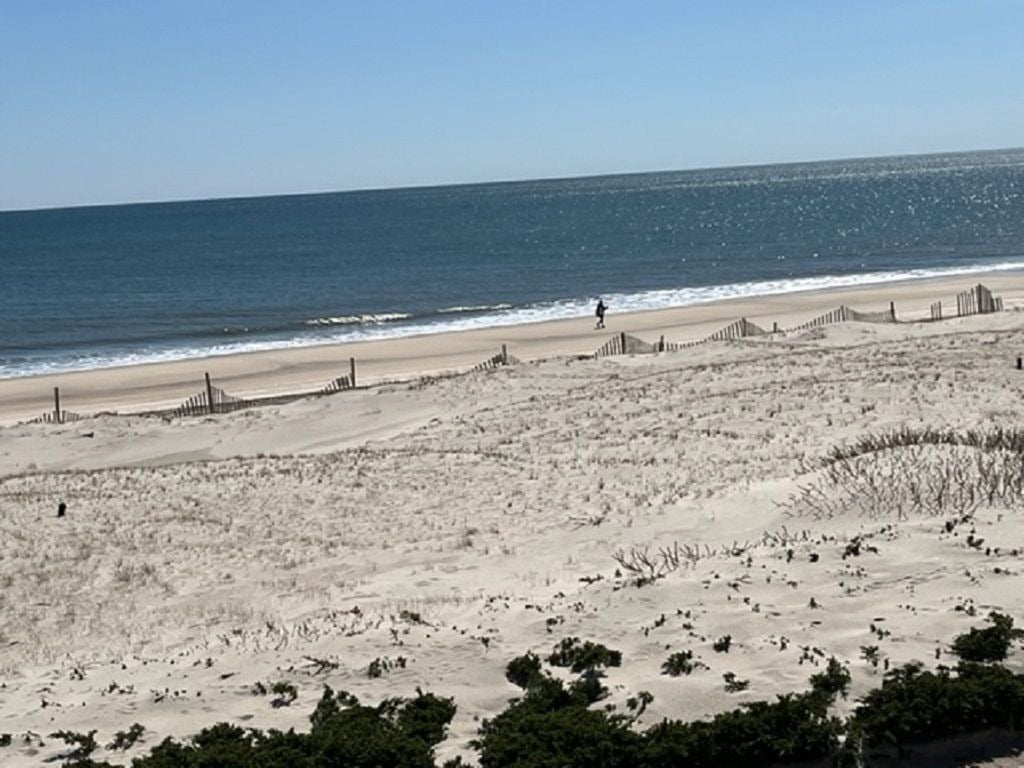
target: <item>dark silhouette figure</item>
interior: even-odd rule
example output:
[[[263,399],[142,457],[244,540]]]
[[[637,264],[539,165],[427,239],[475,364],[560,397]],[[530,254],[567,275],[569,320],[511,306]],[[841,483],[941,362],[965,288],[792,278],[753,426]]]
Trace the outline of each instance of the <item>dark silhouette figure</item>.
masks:
[[[57,517],[60,518],[65,516],[67,507],[65,502],[60,502],[58,506],[57,513]]]
[[[596,308],[595,313],[597,319],[596,326],[597,329],[601,329],[605,328],[605,324],[604,320],[605,314],[607,308],[602,299],[599,298]]]

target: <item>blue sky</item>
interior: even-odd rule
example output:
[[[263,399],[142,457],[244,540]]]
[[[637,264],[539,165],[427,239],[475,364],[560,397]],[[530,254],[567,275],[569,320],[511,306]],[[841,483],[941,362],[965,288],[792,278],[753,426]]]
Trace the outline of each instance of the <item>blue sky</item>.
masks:
[[[319,1],[197,0],[0,0],[0,209],[250,195],[611,173],[1024,145],[1024,3],[1020,0],[708,0],[701,2],[530,0]]]

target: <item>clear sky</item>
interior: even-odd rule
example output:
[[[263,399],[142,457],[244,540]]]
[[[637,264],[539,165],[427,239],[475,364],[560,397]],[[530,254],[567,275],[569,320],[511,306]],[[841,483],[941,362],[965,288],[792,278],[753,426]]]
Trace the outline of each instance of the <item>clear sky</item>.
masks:
[[[0,209],[171,199],[217,197],[579,175],[1024,145],[1024,0],[621,0],[359,0],[0,0]]]

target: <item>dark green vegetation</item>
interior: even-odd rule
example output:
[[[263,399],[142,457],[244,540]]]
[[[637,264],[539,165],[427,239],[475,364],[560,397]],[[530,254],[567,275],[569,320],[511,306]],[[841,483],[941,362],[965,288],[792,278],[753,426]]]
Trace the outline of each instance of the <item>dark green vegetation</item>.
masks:
[[[845,698],[847,690],[851,680],[851,676],[849,672],[835,657],[831,657],[824,672],[812,675],[810,679],[812,690],[833,699],[838,694]]]
[[[1020,729],[1024,723],[1024,676],[1014,674],[1003,667],[961,661],[955,671],[941,667],[937,672],[925,671],[919,663],[909,664],[888,673],[880,688],[868,693],[849,724],[850,732],[863,740],[864,744],[880,749],[891,747],[902,753],[907,745],[917,742],[979,732],[994,728]]]
[[[680,651],[670,655],[662,665],[662,673],[671,676],[690,675],[700,664],[700,662],[693,662],[693,651]]]
[[[396,768],[434,768],[433,747],[444,739],[447,727],[456,710],[452,700],[420,692],[412,699],[388,699],[375,707],[364,706],[348,693],[335,693],[326,686],[321,699],[310,718],[310,733],[271,731],[267,733],[223,723],[204,729],[185,744],[167,738],[147,755],[132,761],[133,768],[322,768],[330,766],[361,768],[392,766]],[[110,764],[93,762],[79,749],[66,755],[66,765],[101,768]],[[70,744],[80,742],[61,732],[61,737]]]
[[[663,721],[639,732],[633,725],[654,698],[647,691],[626,700],[631,716],[616,713],[614,706],[594,707],[609,694],[602,682],[604,667],[621,664],[621,653],[571,637],[557,644],[547,663],[578,673],[568,682],[553,677],[536,654],[528,653],[509,662],[505,677],[525,691],[502,712],[482,723],[472,744],[481,768],[672,768],[723,768],[750,765],[871,765],[873,756],[903,756],[917,744],[993,730],[1024,732],[1024,678],[995,663],[981,663],[968,657],[997,661],[1005,658],[1013,641],[1021,636],[1009,616],[991,613],[989,627],[959,635],[951,644],[962,659],[957,667],[927,671],[917,662],[887,672],[880,687],[868,693],[846,721],[830,713],[837,695],[846,696],[851,673],[833,657],[821,672],[811,675],[808,691],[747,703],[704,722]],[[453,701],[418,691],[414,699],[388,699],[374,707],[362,705],[353,695],[325,688],[307,733],[254,730],[220,722],[183,743],[168,738],[132,763],[133,768],[268,768],[361,767],[435,768],[434,747],[442,741],[456,710]],[[104,768],[88,756],[97,747],[93,734],[53,733],[73,748],[65,754],[65,765]],[[671,655],[665,665],[681,670],[692,662],[692,654],[682,652]],[[145,730],[137,723],[129,730],[131,742]],[[129,740],[129,734],[118,734],[119,748]],[[443,768],[464,766],[458,759]]]
[[[1024,631],[1013,628],[1013,619],[1006,615],[993,612],[988,616],[993,626],[982,629],[973,628],[967,633],[956,637],[952,647],[953,651],[961,660],[969,662],[992,662],[1001,661],[1006,658],[1012,641],[1024,636]]]
[[[516,658],[509,662],[506,669],[506,679],[521,688],[528,688],[535,679],[541,676],[541,661],[539,657],[531,652]]]
[[[115,735],[113,740],[107,745],[107,749],[122,751],[129,749],[140,740],[145,730],[144,726],[138,723],[133,723],[127,731],[118,731]]]
[[[572,637],[563,640],[555,649],[547,661],[553,666],[562,667],[568,667],[574,672],[578,673],[588,669],[595,669],[599,667],[617,667],[621,665],[621,652],[609,649],[605,646],[588,641],[581,643],[578,638]]]

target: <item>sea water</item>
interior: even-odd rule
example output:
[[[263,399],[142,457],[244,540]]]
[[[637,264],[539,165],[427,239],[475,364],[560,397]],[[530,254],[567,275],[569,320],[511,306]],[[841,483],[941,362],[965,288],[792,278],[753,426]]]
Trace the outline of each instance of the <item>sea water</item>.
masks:
[[[0,377],[518,323],[590,315],[598,296],[615,312],[684,305],[724,298],[939,275],[1024,267],[1024,149],[519,182],[268,197],[0,212]]]

